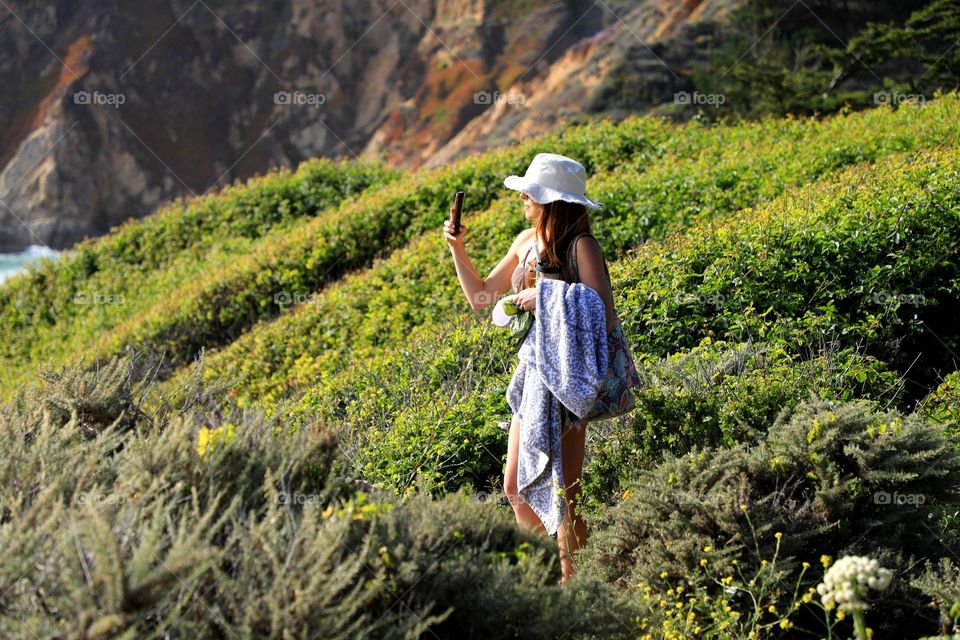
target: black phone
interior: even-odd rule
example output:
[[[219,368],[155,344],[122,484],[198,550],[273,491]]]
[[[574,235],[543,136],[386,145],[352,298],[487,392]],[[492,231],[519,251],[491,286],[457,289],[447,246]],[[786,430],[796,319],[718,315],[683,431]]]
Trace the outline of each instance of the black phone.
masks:
[[[456,191],[454,199],[454,211],[451,218],[454,228],[454,235],[458,235],[460,231],[464,193],[463,191]]]

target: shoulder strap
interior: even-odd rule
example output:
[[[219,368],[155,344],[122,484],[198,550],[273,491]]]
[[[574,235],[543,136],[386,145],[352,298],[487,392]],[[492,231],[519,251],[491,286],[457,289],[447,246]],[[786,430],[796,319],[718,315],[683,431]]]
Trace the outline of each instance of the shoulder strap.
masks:
[[[531,247],[528,245],[525,253],[514,272],[514,276],[512,284],[514,288],[518,291],[520,290],[524,282],[526,276],[527,262]]]
[[[574,237],[571,241],[568,247],[567,260],[568,273],[570,274],[572,283],[580,282],[577,259],[576,244],[580,237],[587,236],[596,239],[590,233],[584,232]],[[603,259],[604,270],[609,281],[609,273],[605,259]]]

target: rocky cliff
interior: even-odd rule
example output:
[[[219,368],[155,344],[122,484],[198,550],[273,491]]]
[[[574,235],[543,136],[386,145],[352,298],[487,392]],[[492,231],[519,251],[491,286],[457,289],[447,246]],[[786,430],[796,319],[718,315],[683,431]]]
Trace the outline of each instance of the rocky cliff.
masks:
[[[63,249],[87,235],[99,235],[127,217],[146,215],[172,197],[196,195],[276,166],[291,167],[311,156],[377,157],[401,167],[435,166],[476,151],[532,135],[573,120],[671,106],[675,92],[689,90],[694,73],[706,65],[703,42],[743,0],[570,0],[550,3],[467,0],[274,0],[267,2],[195,0],[126,1],[122,0],[8,0],[0,10],[0,77],[8,91],[0,93],[0,252],[37,243]]]

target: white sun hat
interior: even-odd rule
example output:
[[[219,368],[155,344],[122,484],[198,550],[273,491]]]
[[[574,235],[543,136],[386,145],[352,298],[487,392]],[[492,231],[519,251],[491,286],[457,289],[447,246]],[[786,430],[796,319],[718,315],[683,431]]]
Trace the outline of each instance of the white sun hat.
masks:
[[[568,157],[552,153],[539,153],[533,158],[523,177],[512,175],[505,178],[504,184],[507,188],[527,193],[537,204],[545,204],[558,200],[583,204],[594,209],[600,209],[602,204],[585,196],[586,171],[583,165],[577,161]]]

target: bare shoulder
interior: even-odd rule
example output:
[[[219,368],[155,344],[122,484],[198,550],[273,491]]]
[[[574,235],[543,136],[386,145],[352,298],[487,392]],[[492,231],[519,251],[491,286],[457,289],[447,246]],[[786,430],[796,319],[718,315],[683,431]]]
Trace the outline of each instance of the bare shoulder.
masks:
[[[535,231],[535,227],[530,227],[520,232],[514,241],[511,251],[517,255],[518,259],[521,258],[519,254],[534,236]]]

